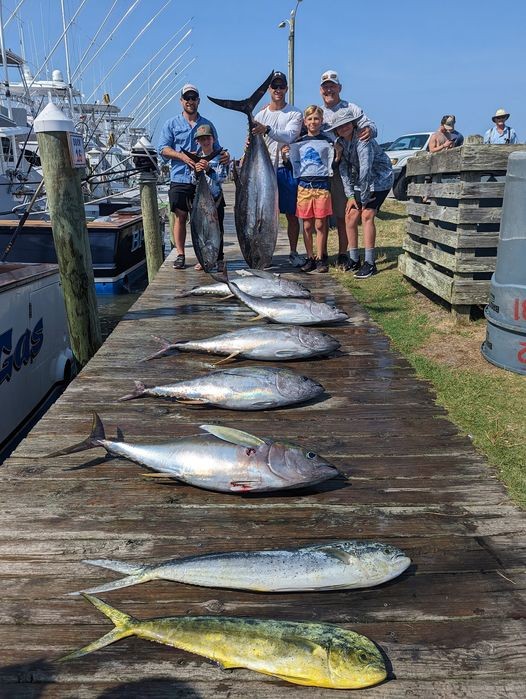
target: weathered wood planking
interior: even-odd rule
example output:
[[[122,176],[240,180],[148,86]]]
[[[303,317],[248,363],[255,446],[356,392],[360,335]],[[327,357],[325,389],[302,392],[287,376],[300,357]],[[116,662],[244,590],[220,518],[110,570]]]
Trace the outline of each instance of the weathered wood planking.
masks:
[[[396,678],[368,692],[375,697],[520,697],[525,685],[525,516],[510,504],[500,483],[466,438],[447,419],[426,384],[417,380],[405,360],[391,351],[388,342],[363,311],[327,274],[302,277],[318,296],[348,309],[353,322],[329,329],[342,343],[341,351],[329,359],[286,364],[318,380],[328,389],[326,399],[293,409],[252,413],[188,408],[152,397],[118,404],[114,399],[130,391],[134,379],[160,384],[204,372],[212,366],[214,357],[184,353],[146,363],[140,361],[157,348],[151,334],[177,339],[209,336],[247,323],[254,314],[231,300],[173,297],[176,289],[207,281],[205,276],[190,269],[176,273],[168,260],[142,298],[135,304],[101,349],[0,471],[3,505],[0,527],[0,583],[4,597],[0,610],[0,697],[27,698],[149,697],[213,698],[253,697],[271,699],[336,696],[332,691],[295,686],[246,671],[224,672],[200,657],[130,638],[78,661],[59,665],[56,657],[105,633],[110,625],[87,603],[66,593],[119,576],[81,563],[84,558],[113,558],[148,562],[177,555],[282,546],[343,538],[380,539],[405,549],[414,562],[406,575],[380,588],[347,592],[269,595],[153,582],[103,595],[111,603],[136,615],[227,614],[333,622],[366,634],[378,642],[390,658]],[[122,459],[105,460],[101,449],[49,460],[41,456],[87,437],[93,408],[99,412],[110,437],[120,427],[129,441],[162,440],[195,432],[202,422],[219,422],[259,434],[287,438],[320,451],[352,479],[349,483],[340,478],[310,489],[258,496],[232,496],[141,477],[145,469]],[[227,256],[237,255],[232,234],[232,215],[228,214]],[[282,232],[280,252],[286,252]]]

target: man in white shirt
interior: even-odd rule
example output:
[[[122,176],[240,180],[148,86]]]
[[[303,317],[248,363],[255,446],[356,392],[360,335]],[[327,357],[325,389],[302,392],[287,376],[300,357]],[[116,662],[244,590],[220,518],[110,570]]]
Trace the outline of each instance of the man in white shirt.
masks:
[[[300,110],[286,103],[285,99],[288,88],[287,78],[284,73],[276,71],[269,86],[270,103],[255,115],[255,124],[252,130],[253,135],[263,134],[268,148],[271,160],[276,170],[278,187],[280,213],[285,214],[287,219],[287,232],[290,248],[289,263],[296,267],[302,266],[305,261],[297,252],[297,246],[299,235],[299,222],[296,216],[296,206],[297,184],[291,170],[283,160],[281,149],[284,145],[288,145],[297,140],[300,134],[303,123],[303,116]]]

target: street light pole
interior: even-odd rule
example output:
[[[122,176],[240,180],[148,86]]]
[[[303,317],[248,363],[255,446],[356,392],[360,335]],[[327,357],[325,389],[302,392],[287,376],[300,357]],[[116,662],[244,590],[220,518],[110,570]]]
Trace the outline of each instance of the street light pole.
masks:
[[[288,48],[288,85],[289,89],[288,94],[288,100],[290,104],[294,104],[294,62],[295,40],[295,19],[299,4],[303,0],[297,0],[295,8],[290,12],[290,18],[281,22],[278,26],[280,28],[284,28],[287,24],[289,25]]]

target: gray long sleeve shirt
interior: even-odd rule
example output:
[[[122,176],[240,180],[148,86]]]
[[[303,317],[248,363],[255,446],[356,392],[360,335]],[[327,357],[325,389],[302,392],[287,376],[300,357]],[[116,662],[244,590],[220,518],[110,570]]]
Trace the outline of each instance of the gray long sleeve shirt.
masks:
[[[357,116],[362,113],[362,116],[356,125],[358,129],[369,127],[371,130],[371,138],[376,138],[377,134],[377,128],[375,122],[372,121],[358,105],[349,102],[345,100],[341,100],[337,104],[332,107],[322,106],[323,114],[323,119],[322,130],[332,141],[336,141],[336,134],[333,132],[326,132],[326,129],[330,127],[335,116],[335,113],[342,109],[347,109],[352,110],[352,113]]]
[[[364,207],[371,197],[372,192],[390,190],[393,183],[393,173],[390,159],[376,141],[372,139],[367,143],[360,142],[355,130],[352,140],[348,141],[342,139],[338,140],[343,145],[343,151],[339,165],[339,169],[345,193],[347,197],[355,196],[355,190],[359,190],[361,203]]]

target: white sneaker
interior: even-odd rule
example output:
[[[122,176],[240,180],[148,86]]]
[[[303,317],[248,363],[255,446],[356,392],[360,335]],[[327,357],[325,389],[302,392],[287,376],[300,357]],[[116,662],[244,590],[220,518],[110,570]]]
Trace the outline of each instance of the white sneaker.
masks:
[[[305,264],[305,260],[306,259],[301,256],[295,251],[291,252],[288,258],[289,263],[294,267],[300,267],[304,265]]]

